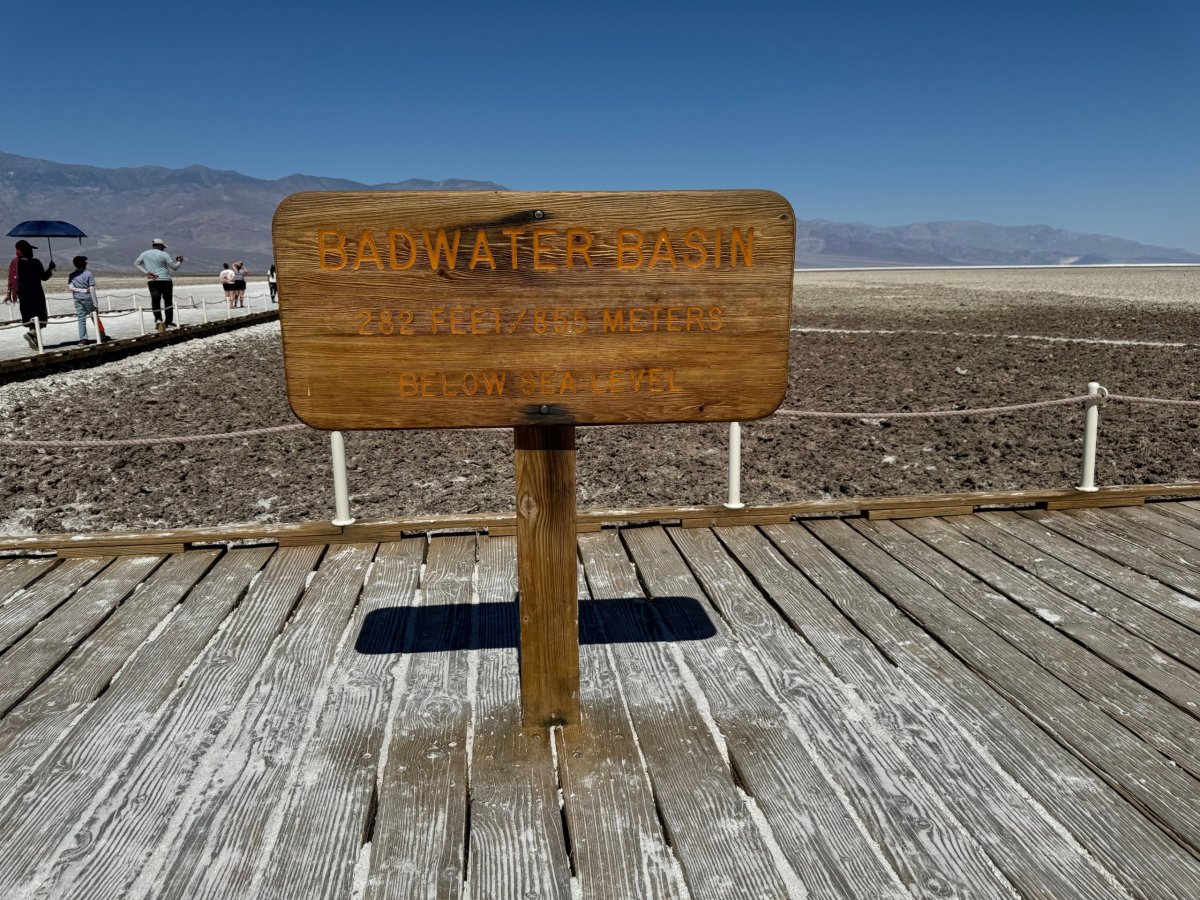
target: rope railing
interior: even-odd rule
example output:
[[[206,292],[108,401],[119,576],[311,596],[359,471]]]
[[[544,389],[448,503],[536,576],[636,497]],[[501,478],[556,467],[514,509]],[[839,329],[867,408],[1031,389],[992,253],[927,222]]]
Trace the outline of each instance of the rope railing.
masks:
[[[225,319],[234,318],[234,308],[228,299],[221,298],[213,300],[197,299],[192,294],[175,298],[173,303],[156,309],[140,305],[135,294],[135,306],[131,308],[113,307],[110,299],[103,315],[107,318],[118,318],[134,314],[138,315],[139,331],[144,336],[147,332],[144,316],[148,312],[154,315],[156,324],[160,313],[173,315],[178,310],[200,310],[205,324],[210,321],[208,308],[213,305],[224,305],[226,309]],[[14,306],[9,309],[10,321],[0,324],[0,331],[22,328],[31,328],[36,339],[30,343],[39,354],[46,352],[42,335],[43,330],[49,326],[78,325],[78,313],[56,313],[43,319],[35,318],[26,322],[13,317],[15,310]],[[271,308],[267,302],[268,294],[264,292],[247,292],[246,303],[238,308],[246,310],[237,316],[248,315],[254,308],[252,301],[262,299],[264,310]],[[90,315],[96,323],[95,327],[98,333],[100,326],[97,318],[101,311],[99,302]]]
[[[993,407],[921,411],[844,412],[780,409],[775,414],[789,417],[861,420],[872,420],[921,418],[925,419],[995,415],[1012,412],[1065,405],[1078,404],[1090,400],[1086,394],[1066,398]]]
[[[1091,382],[1086,395],[989,407],[961,409],[845,412],[789,409],[778,410],[775,414],[788,417],[817,418],[871,422],[894,419],[929,419],[992,416],[1031,410],[1081,404],[1085,406],[1084,451],[1079,491],[1095,491],[1094,471],[1098,431],[1098,409],[1107,402],[1119,402],[1191,408],[1200,408],[1200,400],[1148,397],[1110,393],[1098,383]],[[283,425],[214,433],[122,439],[60,440],[35,440],[0,438],[0,447],[41,450],[59,450],[148,447],[161,445],[198,443],[265,436],[309,429],[303,422]],[[353,521],[350,514],[343,437],[341,431],[330,431],[330,437],[335,493],[335,524],[343,525]],[[740,450],[741,423],[730,422],[729,480],[727,508],[738,509],[744,506],[740,498]]]

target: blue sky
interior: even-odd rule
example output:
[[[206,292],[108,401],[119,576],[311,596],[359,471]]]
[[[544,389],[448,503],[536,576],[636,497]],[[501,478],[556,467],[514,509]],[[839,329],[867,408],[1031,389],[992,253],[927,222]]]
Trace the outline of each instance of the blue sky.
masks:
[[[1,150],[59,161],[109,166],[205,164],[269,179],[296,172],[378,182],[416,177],[489,179],[517,189],[659,189],[765,187],[785,193],[801,217],[889,224],[941,219],[974,219],[1004,224],[1042,224],[1200,250],[1200,2],[1167,2],[777,2],[441,3],[92,3],[22,6],[20,29],[6,28],[4,67],[12,89]]]

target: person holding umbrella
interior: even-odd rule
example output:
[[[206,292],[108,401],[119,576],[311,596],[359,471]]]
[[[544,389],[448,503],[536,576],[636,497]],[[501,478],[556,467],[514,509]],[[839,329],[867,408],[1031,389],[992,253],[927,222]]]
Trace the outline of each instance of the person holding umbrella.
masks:
[[[177,256],[173,259],[165,252],[166,246],[165,242],[157,238],[152,240],[152,248],[143,252],[134,262],[134,267],[147,276],[152,309],[157,331],[161,333],[167,328],[175,328],[174,318],[172,270],[179,270],[184,260],[184,256]]]
[[[42,262],[33,256],[34,245],[23,239],[15,243],[17,258],[15,286],[21,318],[27,328],[25,338],[33,350],[38,348],[34,320],[39,320],[42,328],[46,326],[48,318],[47,303],[42,283],[50,279],[56,266],[52,260],[47,268],[43,268]]]

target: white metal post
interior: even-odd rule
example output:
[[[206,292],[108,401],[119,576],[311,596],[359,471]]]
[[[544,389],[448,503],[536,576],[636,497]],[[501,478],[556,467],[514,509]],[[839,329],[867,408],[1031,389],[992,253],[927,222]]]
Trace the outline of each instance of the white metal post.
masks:
[[[1085,407],[1085,426],[1081,481],[1077,488],[1079,491],[1093,492],[1097,491],[1094,477],[1098,435],[1099,406],[1107,392],[1096,382],[1089,382],[1088,387],[1088,400]]]
[[[142,336],[146,336],[146,331],[142,309],[140,305],[140,298],[135,291],[133,298],[136,311],[137,309],[140,332]]]
[[[202,319],[205,324],[209,323],[208,322],[207,307],[207,302],[202,299],[200,304],[202,315]]]
[[[232,316],[232,301],[227,299],[227,311],[226,320],[230,319]]]
[[[32,321],[33,321],[36,338],[37,350],[39,354],[44,353],[44,347],[40,320],[35,315]]]
[[[741,437],[741,428],[739,422],[731,422],[729,426],[728,481],[728,498],[724,505],[728,509],[742,509],[745,504],[740,501]]]
[[[350,514],[344,440],[341,431],[330,431],[332,463],[335,495],[335,517],[332,521],[333,525],[341,527],[351,524],[355,521]]]
[[[99,345],[101,338],[100,325],[98,313],[98,310],[93,309],[91,315],[95,332],[95,342]]]

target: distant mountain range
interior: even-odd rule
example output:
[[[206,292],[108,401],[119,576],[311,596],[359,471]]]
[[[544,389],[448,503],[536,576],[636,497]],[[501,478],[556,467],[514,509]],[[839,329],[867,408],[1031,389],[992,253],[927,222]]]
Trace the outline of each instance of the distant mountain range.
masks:
[[[1177,248],[1160,247],[1104,235],[1076,233],[1043,225],[1002,226],[970,221],[940,221],[882,228],[861,223],[840,223],[822,220],[797,220],[797,267],[849,267],[893,265],[1079,265],[1113,263],[1200,263],[1200,255]]]
[[[180,170],[159,167],[109,168],[57,163],[0,152],[0,235],[25,219],[61,219],[75,224],[88,234],[83,246],[93,268],[99,271],[129,271],[133,259],[157,236],[169,242],[171,252],[186,256],[185,273],[217,272],[222,262],[244,259],[251,272],[263,272],[271,260],[271,218],[282,198],[298,191],[345,190],[505,190],[494,182],[453,179],[438,182],[416,179],[370,186],[343,179],[299,175],[269,181],[195,165]],[[935,222],[889,227],[815,220],[797,220],[797,265],[804,267],[850,267],[880,265],[956,265],[1077,264],[1112,262],[1200,262],[1200,255],[1175,248],[1158,247],[1102,235],[1074,233],[1045,226],[999,226],[976,222]],[[66,266],[79,245],[65,239],[55,242],[55,258]],[[792,201],[802,212],[802,196]]]
[[[88,235],[83,244],[91,266],[96,270],[129,271],[133,260],[157,236],[168,242],[171,254],[180,253],[187,259],[181,273],[219,272],[222,263],[244,260],[251,273],[263,273],[272,260],[271,219],[281,199],[297,191],[394,190],[503,190],[492,182],[460,180],[434,181],[412,179],[396,183],[368,185],[341,179],[294,175],[272,181],[195,165],[180,170],[158,167],[106,168],[50,162],[0,152],[0,235],[26,219],[64,220],[76,225]],[[79,245],[76,240],[52,240],[56,260],[68,266]],[[45,241],[33,241],[45,260]]]

